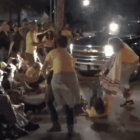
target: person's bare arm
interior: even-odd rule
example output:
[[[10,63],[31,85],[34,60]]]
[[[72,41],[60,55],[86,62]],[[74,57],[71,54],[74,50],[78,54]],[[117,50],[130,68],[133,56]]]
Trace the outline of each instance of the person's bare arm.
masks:
[[[45,78],[47,77],[47,73],[50,72],[46,70],[48,70],[50,65],[49,62],[50,61],[45,61],[43,65],[42,70],[41,70],[44,78]]]
[[[40,42],[38,43],[32,42],[32,45],[35,46],[39,47],[40,46],[46,44],[46,41],[42,41],[44,42]]]
[[[45,31],[38,32],[37,35],[45,34],[47,32],[51,30],[52,29],[49,29]]]

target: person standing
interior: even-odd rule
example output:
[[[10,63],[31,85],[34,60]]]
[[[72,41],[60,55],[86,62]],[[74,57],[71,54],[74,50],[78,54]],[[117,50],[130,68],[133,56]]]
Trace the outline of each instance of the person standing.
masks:
[[[132,91],[132,87],[130,87],[129,80],[131,75],[139,66],[139,58],[131,48],[125,43],[118,38],[113,38],[109,40],[109,44],[112,45],[115,53],[108,61],[103,67],[103,68],[100,74],[101,76],[100,78],[101,84],[105,92],[105,99],[104,97],[106,104],[106,110],[104,114],[101,115],[104,116],[105,116],[109,114],[109,112],[111,104],[111,95],[115,95],[121,92],[126,100],[126,102],[125,103],[120,105],[120,107],[122,107],[126,108],[134,106],[134,103],[132,99],[131,100]]]
[[[0,42],[1,56],[1,63],[2,61],[6,63],[7,63],[8,59],[9,51],[10,46],[11,46],[11,48],[14,43],[10,41],[10,38],[8,32],[10,31],[10,27],[5,21],[2,26],[2,31],[0,33]]]
[[[55,42],[54,39],[54,35],[52,31],[48,31],[50,32],[47,32],[45,36],[43,37],[42,41],[46,41],[46,45],[45,43],[46,49],[45,47],[46,53],[49,53],[51,50],[55,49],[54,48],[55,43],[54,45]],[[48,54],[44,55],[46,56]]]
[[[72,33],[71,33],[70,29],[69,24],[65,24],[62,31],[61,30],[61,34],[62,36],[66,36],[68,40],[68,46],[69,46],[73,39]]]
[[[51,51],[46,57],[42,70],[44,77],[46,77],[46,70],[49,69],[49,66],[52,66],[53,70],[53,77],[51,82],[53,94],[49,100],[47,102],[48,107],[51,115],[51,117],[53,124],[52,128],[48,131],[53,132],[57,132],[61,131],[61,127],[58,120],[58,116],[55,108],[53,104],[54,100],[56,101],[57,105],[63,105],[65,110],[66,115],[68,132],[68,136],[72,136],[74,132],[74,116],[73,109],[76,104],[79,104],[80,100],[80,93],[79,86],[74,66],[73,58],[71,56],[67,51],[67,46],[68,42],[67,37],[63,36],[60,36],[57,41],[57,46],[58,48]]]
[[[23,38],[20,34],[19,32],[19,28],[16,26],[14,27],[13,40],[14,44],[12,50],[11,51],[11,55],[9,56],[15,57],[16,57],[16,56],[20,49],[20,45]]]
[[[39,42],[38,37],[37,39],[37,35],[43,34],[44,33],[48,31],[42,32],[39,33],[38,30],[38,26],[34,23],[30,23],[30,31],[27,33],[26,38],[26,46],[25,55],[25,59],[28,61],[29,65],[29,66],[33,66],[33,65],[35,61],[35,57],[38,57],[36,56],[37,54],[36,50],[38,46],[39,49],[39,46],[46,44],[46,41],[42,42]]]

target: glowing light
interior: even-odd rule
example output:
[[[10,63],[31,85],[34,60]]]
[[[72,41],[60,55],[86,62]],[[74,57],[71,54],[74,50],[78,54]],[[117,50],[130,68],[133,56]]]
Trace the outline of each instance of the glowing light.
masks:
[[[92,45],[86,45],[90,48],[92,48]]]
[[[114,22],[113,21],[110,25],[110,29],[113,33],[114,32],[118,31],[119,25]]]
[[[70,44],[70,52],[72,55],[73,49],[73,44]]]
[[[91,38],[91,36],[88,37]]]
[[[84,6],[88,6],[90,2],[88,1],[90,0],[84,0],[83,3]]]
[[[113,55],[114,54],[113,47],[110,45],[106,45],[104,48],[105,56],[109,57]]]

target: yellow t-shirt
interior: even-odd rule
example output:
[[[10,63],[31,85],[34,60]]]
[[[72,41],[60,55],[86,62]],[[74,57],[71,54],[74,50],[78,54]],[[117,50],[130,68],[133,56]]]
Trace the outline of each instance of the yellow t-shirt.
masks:
[[[61,34],[64,36],[72,36],[71,32],[68,30],[62,30]]]
[[[25,52],[30,54],[34,54],[34,52],[37,48],[37,46],[33,46],[32,44],[33,42],[38,43],[38,39],[36,34],[34,34],[30,31],[29,31],[26,36],[26,51]]]
[[[49,40],[45,38],[47,37],[45,35],[42,40],[43,41],[41,42],[46,41],[48,42],[44,45],[48,47],[53,47],[54,42],[54,38],[53,40]]]
[[[121,50],[121,52],[122,56],[121,54],[122,59],[122,63],[133,63],[139,60],[139,58],[135,52],[126,44],[124,42],[124,46]]]
[[[74,61],[70,54],[68,53],[66,49],[62,48],[59,48],[55,49],[50,52],[49,53],[46,57],[45,61],[48,61],[52,67],[54,71],[54,74],[62,72],[75,72],[74,65]]]

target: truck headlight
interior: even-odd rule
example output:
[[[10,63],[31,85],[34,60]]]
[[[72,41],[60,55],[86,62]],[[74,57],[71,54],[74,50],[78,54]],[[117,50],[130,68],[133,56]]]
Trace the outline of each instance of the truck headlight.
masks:
[[[110,22],[109,29],[109,34],[115,35],[119,33],[119,25],[117,23],[113,22],[111,24]]]
[[[109,25],[110,31],[116,32],[114,31],[118,31],[119,27],[119,25],[114,22],[110,23],[110,27]]]
[[[107,45],[105,46],[104,47],[104,52],[106,57],[109,57],[113,55],[114,54],[113,47],[111,45]]]
[[[73,49],[73,44],[70,44],[70,52],[72,55]]]

